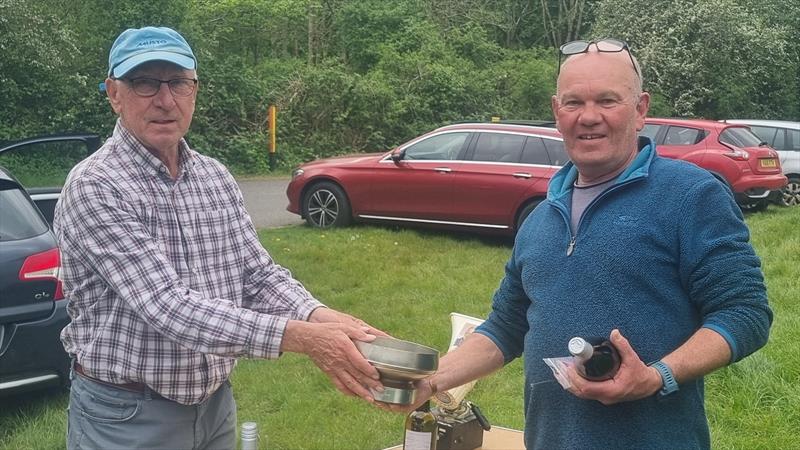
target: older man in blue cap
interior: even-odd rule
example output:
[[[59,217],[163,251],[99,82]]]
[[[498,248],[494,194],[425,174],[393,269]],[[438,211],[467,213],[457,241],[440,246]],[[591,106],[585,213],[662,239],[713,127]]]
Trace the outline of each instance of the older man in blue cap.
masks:
[[[372,340],[380,331],[351,316],[325,307],[283,268],[274,263],[259,241],[235,181],[220,162],[191,150],[184,139],[192,120],[198,88],[196,57],[184,37],[170,28],[148,27],[123,31],[111,48],[105,89],[112,107],[119,117],[113,134],[101,148],[71,171],[56,211],[54,226],[62,254],[62,278],[72,321],[62,332],[62,342],[73,360],[67,448],[235,448],[236,408],[228,379],[237,357],[275,359],[284,351],[306,353],[342,393],[374,401],[368,389],[380,389],[377,372],[356,349],[352,340]]]

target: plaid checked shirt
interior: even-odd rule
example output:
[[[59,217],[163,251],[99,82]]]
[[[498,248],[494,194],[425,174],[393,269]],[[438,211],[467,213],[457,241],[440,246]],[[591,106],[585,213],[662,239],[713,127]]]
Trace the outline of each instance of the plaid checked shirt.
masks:
[[[56,210],[54,226],[61,251],[61,275],[71,321],[61,333],[66,351],[75,357],[89,376],[113,383],[143,382],[165,397],[183,404],[197,404],[207,399],[230,375],[237,357],[276,358],[288,319],[305,320],[320,304],[282,267],[274,263],[259,241],[236,182],[220,162],[190,150],[183,139],[180,144],[179,176],[174,181],[161,161],[151,154],[118,122],[111,138],[98,151],[71,170]]]

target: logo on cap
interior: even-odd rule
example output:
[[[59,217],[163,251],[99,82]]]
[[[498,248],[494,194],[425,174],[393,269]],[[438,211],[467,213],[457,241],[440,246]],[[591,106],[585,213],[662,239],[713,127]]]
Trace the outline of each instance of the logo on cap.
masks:
[[[137,44],[137,47],[154,46],[167,44],[167,40],[149,40],[147,41],[142,41]]]

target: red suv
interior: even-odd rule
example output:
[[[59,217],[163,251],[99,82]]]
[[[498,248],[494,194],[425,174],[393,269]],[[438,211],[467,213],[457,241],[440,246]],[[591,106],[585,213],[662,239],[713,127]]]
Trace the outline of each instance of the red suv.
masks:
[[[548,180],[568,159],[560,134],[553,128],[503,123],[465,123],[442,127],[412,140],[388,152],[326,159],[309,162],[297,168],[287,189],[288,211],[301,215],[312,226],[325,227],[346,225],[353,220],[422,225],[454,229],[513,234],[527,215],[546,195]]]
[[[706,120],[647,118],[645,128],[639,133],[654,140],[659,155],[691,162],[707,170],[729,187],[734,194],[737,201],[744,210],[754,210],[766,208],[770,200],[781,197],[781,190],[787,183],[787,179],[782,173],[779,156],[776,151],[766,146],[761,146],[761,139],[756,136],[745,126]]]

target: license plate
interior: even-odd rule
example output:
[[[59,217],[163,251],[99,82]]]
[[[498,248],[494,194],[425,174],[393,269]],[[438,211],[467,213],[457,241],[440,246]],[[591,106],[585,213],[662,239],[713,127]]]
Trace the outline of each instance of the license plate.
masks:
[[[777,167],[777,161],[774,159],[763,159],[759,160],[761,167],[768,168],[773,168]]]

